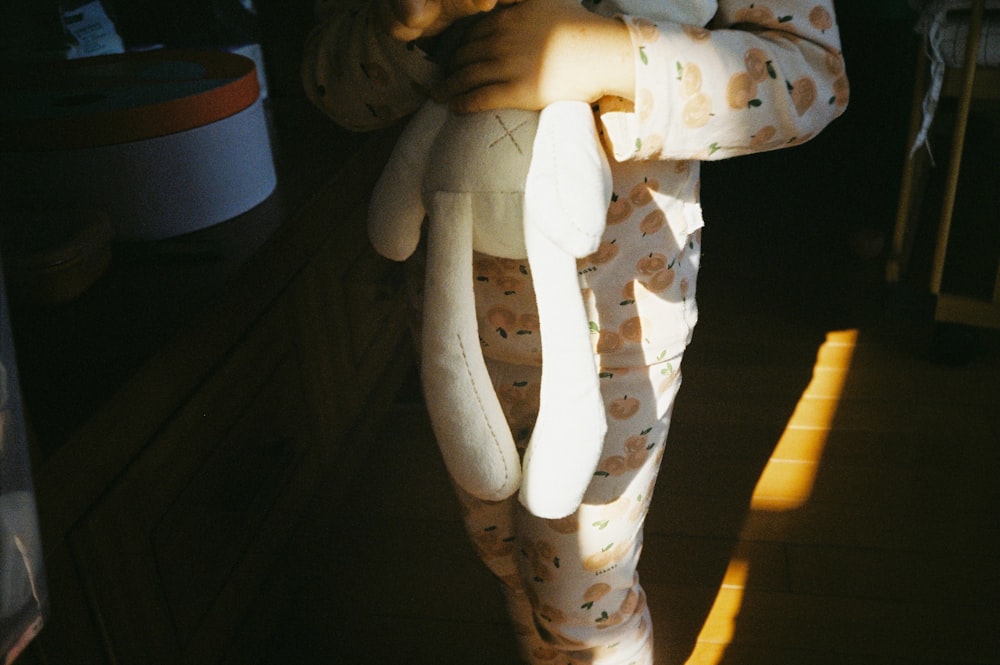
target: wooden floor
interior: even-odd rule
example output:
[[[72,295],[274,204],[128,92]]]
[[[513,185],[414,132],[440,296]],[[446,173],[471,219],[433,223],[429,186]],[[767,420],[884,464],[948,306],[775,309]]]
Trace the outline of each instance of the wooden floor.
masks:
[[[859,107],[814,142],[783,154],[758,156],[706,167],[704,193],[707,222],[699,293],[701,320],[684,362],[684,380],[647,528],[640,573],[654,613],[658,665],[1000,665],[1000,333],[988,330],[949,342],[944,350],[969,351],[961,364],[931,362],[933,318],[920,282],[887,289],[878,247],[858,248],[859,237],[883,237],[891,228],[896,183],[884,173],[898,169],[896,146],[879,154],[874,143],[848,148],[846,138],[870,137],[876,97],[859,95]],[[518,662],[496,588],[467,545],[419,397],[412,389],[399,396],[392,421],[362,445],[370,448],[369,464],[347,491],[320,496],[289,549],[291,564],[274,576],[276,589],[254,623],[267,633],[267,648],[243,656],[241,663],[360,665],[512,665]],[[880,77],[878,86],[894,85],[892,77]]]
[[[979,330],[973,357],[957,367],[928,360],[933,321],[919,288],[886,290],[881,279],[882,262],[852,253],[849,229],[835,224],[839,211],[807,197],[773,206],[768,216],[747,215],[745,208],[759,212],[764,197],[734,196],[706,206],[716,220],[707,230],[699,295],[702,319],[684,362],[684,381],[651,513],[640,571],[654,613],[658,665],[883,665],[1000,664],[1000,335]],[[261,663],[510,665],[518,662],[496,590],[467,545],[419,397],[405,390],[376,440],[357,442],[372,449],[368,469],[357,477],[346,498],[321,497],[290,550],[293,563],[277,579],[284,592],[268,621],[268,647],[252,658]],[[706,193],[740,178],[750,190],[768,178],[721,167],[706,174]]]

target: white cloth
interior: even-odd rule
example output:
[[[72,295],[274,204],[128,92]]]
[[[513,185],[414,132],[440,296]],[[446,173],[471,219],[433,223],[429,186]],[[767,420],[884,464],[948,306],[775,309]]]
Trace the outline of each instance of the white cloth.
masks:
[[[946,69],[963,66],[971,21],[966,11],[972,7],[972,0],[927,0],[923,2],[910,2],[921,13],[916,28],[923,36],[930,63],[930,84],[923,101],[923,121],[910,151],[911,158],[927,142],[929,131],[936,113]],[[1000,11],[1000,0],[985,0],[986,13],[981,31],[977,59],[977,66],[993,67],[1000,65],[1000,15],[990,13]]]

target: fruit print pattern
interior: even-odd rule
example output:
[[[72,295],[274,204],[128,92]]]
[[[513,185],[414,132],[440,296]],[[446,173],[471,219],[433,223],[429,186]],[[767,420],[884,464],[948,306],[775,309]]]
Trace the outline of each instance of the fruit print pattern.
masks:
[[[673,400],[679,386],[680,360],[697,321],[696,290],[701,251],[700,162],[783,148],[808,141],[845,110],[850,94],[832,0],[690,0],[716,15],[708,28],[622,15],[632,38],[636,72],[635,101],[606,96],[593,104],[600,136],[612,161],[613,193],[608,205],[606,229],[598,250],[577,264],[609,425],[600,462],[580,510],[563,520],[542,520],[528,515],[515,499],[488,504],[458,492],[469,537],[481,558],[502,584],[525,661],[534,665],[652,665],[652,623],[635,568],[642,548],[642,526],[664,450]],[[346,10],[342,0],[329,0],[319,4],[320,23],[307,40],[302,74],[309,99],[345,127],[362,130],[389,126],[417,108],[440,73],[416,45],[400,45],[378,33],[364,0]],[[473,258],[480,341],[503,408],[519,446],[527,445],[537,411],[541,359],[538,323],[530,267],[525,262],[478,255]],[[615,0],[588,3],[594,11],[615,15]],[[751,214],[754,222],[766,223],[765,211]]]
[[[680,354],[688,344],[698,317],[695,293],[701,243],[701,210],[697,200],[698,167],[686,162],[672,163],[665,171],[661,165],[637,162],[620,165],[613,177],[615,195],[608,212],[609,223],[601,245],[595,253],[578,261],[577,265],[594,350],[603,365],[624,367],[647,365]],[[480,335],[484,356],[495,360],[531,365],[541,364],[539,327],[530,267],[525,261],[495,258],[476,253],[473,263],[474,286]]]
[[[716,30],[666,23],[658,24],[641,17],[625,17],[635,45],[637,85],[634,108],[617,100],[603,100],[597,105],[608,143],[617,159],[697,160],[718,159],[798,144],[808,140],[845,110],[850,96],[832,3],[794,0],[719,2],[713,28],[740,27],[746,30]]]
[[[642,528],[664,452],[672,405],[680,384],[680,357],[645,368],[602,368],[601,390],[611,418],[602,461],[579,511],[560,520],[542,520],[527,513],[514,497],[502,502],[483,502],[458,489],[464,525],[479,556],[500,582],[525,661],[533,664],[594,663],[652,663],[652,624],[636,568],[642,548]],[[488,368],[505,412],[537,413],[540,366],[489,361]],[[526,445],[528,431],[518,443]]]

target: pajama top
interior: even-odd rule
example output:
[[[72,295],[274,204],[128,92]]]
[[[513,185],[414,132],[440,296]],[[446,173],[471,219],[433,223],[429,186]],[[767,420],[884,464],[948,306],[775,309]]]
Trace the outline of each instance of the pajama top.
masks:
[[[699,162],[798,145],[810,139],[846,109],[849,93],[832,0],[686,0],[688,15],[713,16],[706,26],[620,13],[611,0],[588,4],[591,10],[623,20],[632,38],[636,75],[634,101],[605,96],[593,105],[598,129],[610,159],[614,190],[607,212],[607,226],[598,251],[578,261],[579,278],[588,314],[593,348],[603,367],[641,367],[681,354],[697,319],[695,291],[702,217],[699,201]],[[442,72],[415,44],[400,43],[383,34],[368,17],[369,3],[345,5],[343,0],[320,0],[315,7],[319,23],[308,38],[302,73],[308,98],[340,125],[352,130],[371,130],[393,124],[419,107]],[[476,298],[484,355],[498,361],[540,364],[538,324],[528,267],[522,262],[479,255],[475,256]]]

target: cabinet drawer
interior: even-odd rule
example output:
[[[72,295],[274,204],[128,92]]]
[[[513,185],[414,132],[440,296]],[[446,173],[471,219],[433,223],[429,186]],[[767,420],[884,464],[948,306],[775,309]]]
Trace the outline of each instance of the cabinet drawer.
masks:
[[[306,371],[309,382],[318,397],[316,411],[332,441],[358,418],[375,382],[393,358],[403,333],[405,316],[402,294],[402,264],[379,257],[366,242],[350,251],[341,242],[331,241],[324,246],[304,272],[295,290],[306,356],[313,359]],[[363,220],[349,217],[344,224],[363,224]]]
[[[312,453],[310,421],[300,373],[298,351],[285,323],[292,319],[288,306],[276,306],[157,436],[72,535],[72,542],[110,648],[119,662],[208,662],[216,660],[242,609],[252,600],[266,569],[291,531],[294,516],[306,499],[311,485],[297,477],[314,465],[301,463]]]
[[[347,311],[350,343],[359,385],[367,393],[376,377],[385,369],[385,364],[398,343],[404,327],[406,315],[403,293],[403,265],[380,256],[370,247],[366,247],[344,276],[344,289]]]

